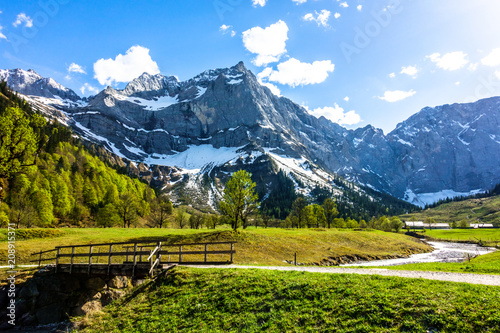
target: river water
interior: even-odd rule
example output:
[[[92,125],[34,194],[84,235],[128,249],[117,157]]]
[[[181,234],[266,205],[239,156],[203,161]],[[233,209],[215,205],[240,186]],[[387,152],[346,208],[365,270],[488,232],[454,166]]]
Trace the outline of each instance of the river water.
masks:
[[[390,266],[415,263],[442,262],[461,262],[467,259],[467,257],[481,255],[496,251],[496,248],[481,247],[475,244],[440,242],[428,242],[435,250],[429,253],[415,254],[405,258],[381,260],[377,260],[365,262],[360,262],[349,264],[339,265],[342,266],[350,267],[357,266]]]

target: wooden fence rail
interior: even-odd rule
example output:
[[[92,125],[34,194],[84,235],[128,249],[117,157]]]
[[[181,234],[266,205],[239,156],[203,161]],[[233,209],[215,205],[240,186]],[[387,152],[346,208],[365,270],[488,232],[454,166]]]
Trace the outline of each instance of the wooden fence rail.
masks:
[[[158,242],[127,242],[80,245],[59,246],[51,250],[31,253],[38,258],[30,262],[38,262],[38,266],[47,261],[55,262],[55,271],[74,273],[76,269],[80,274],[83,270],[88,274],[103,274],[103,270],[109,276],[119,271],[133,276],[146,274],[151,276],[164,265],[216,265],[232,263],[235,252],[234,247],[234,242],[216,242],[173,244],[166,244]],[[43,256],[56,251],[55,257],[44,258]],[[108,258],[104,263],[98,263],[101,257]],[[219,259],[227,255],[229,259],[225,260]],[[218,260],[208,260],[214,257]]]

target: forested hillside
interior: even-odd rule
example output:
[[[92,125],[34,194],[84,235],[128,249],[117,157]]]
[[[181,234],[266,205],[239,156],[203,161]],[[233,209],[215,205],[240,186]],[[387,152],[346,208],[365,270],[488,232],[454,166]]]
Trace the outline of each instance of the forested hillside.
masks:
[[[140,218],[149,215],[151,206],[156,204],[154,189],[138,180],[119,173],[96,157],[91,155],[73,135],[68,128],[47,120],[32,110],[30,106],[7,88],[5,83],[0,83],[0,141],[1,145],[0,156],[0,178],[2,182],[2,202],[0,208],[0,222],[4,225],[9,221],[20,227],[73,225],[78,226],[87,226],[91,225],[104,226],[120,225],[128,227],[137,223]]]

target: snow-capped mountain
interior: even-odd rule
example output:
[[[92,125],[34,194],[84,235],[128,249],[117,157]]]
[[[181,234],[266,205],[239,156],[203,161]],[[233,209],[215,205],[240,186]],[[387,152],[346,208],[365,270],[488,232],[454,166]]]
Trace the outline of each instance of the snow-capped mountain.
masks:
[[[163,180],[167,187],[184,182],[184,189],[195,188],[207,173],[213,181],[207,188],[209,195],[216,196],[217,189],[210,190],[216,181],[232,170],[243,166],[257,170],[283,170],[289,172],[300,190],[307,192],[317,185],[336,188],[331,181],[335,174],[364,185],[419,204],[447,195],[488,189],[500,181],[500,98],[493,98],[470,104],[457,104],[425,109],[409,118],[388,135],[371,126],[354,130],[348,130],[322,117],[318,119],[311,115],[302,107],[286,98],[276,96],[267,88],[259,84],[255,76],[241,62],[233,67],[206,71],[189,80],[181,82],[173,76],[143,74],[121,90],[108,87],[87,101],[78,100],[74,103],[51,103],[81,135],[90,140],[103,145],[116,154],[132,160],[166,168],[156,172],[154,178]],[[29,95],[34,100],[43,95],[30,87],[40,80],[35,72],[23,71],[26,78],[17,80],[11,87]],[[55,93],[51,100],[69,100]]]

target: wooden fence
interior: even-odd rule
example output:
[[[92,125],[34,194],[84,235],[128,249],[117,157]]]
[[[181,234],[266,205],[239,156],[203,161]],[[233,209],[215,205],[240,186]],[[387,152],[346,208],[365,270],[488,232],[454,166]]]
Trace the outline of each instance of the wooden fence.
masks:
[[[235,253],[234,242],[218,242],[175,244],[166,244],[158,241],[156,242],[129,242],[58,246],[51,250],[32,253],[36,258],[30,262],[38,263],[39,268],[45,262],[54,263],[56,272],[97,274],[118,275],[146,275],[153,276],[155,271],[173,265],[212,265],[231,264]],[[99,262],[103,257],[105,262]]]

